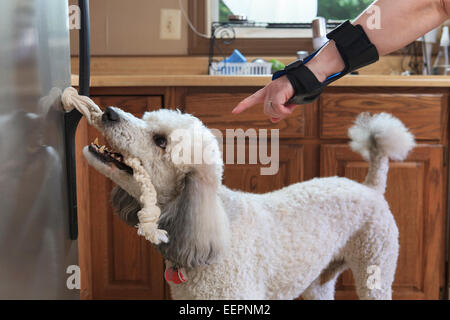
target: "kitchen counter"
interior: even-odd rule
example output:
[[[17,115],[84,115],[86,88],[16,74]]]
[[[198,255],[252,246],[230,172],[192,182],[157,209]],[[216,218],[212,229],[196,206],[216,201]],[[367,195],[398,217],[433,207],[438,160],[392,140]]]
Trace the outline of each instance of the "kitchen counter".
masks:
[[[166,75],[144,74],[119,74],[117,75],[95,75],[91,76],[91,87],[134,87],[191,86],[263,86],[271,81],[271,76],[220,76],[198,75]],[[332,86],[349,87],[450,87],[450,76],[408,76],[386,75],[348,75],[330,85]],[[78,86],[78,75],[72,75],[72,86]]]

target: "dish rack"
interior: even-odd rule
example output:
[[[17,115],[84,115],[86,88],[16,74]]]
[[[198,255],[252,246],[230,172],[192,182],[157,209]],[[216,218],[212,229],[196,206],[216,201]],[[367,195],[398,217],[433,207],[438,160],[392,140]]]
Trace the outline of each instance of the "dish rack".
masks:
[[[225,62],[211,62],[209,69],[209,75],[231,75],[229,76],[237,75],[271,75],[272,68],[272,64],[268,62],[247,62],[243,63],[241,62],[237,63]]]

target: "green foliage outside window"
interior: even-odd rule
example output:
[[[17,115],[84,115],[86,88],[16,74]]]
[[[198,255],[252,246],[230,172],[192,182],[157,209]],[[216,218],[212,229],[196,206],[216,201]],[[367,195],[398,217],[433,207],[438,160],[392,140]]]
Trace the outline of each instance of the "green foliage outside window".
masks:
[[[226,5],[223,1],[224,0],[220,0],[219,3],[219,20],[220,22],[224,22],[228,21],[228,16],[233,14],[229,8]]]
[[[354,19],[375,0],[318,0],[318,16],[324,17],[328,19],[337,20],[341,20]]]
[[[339,20],[354,19],[375,0],[318,0],[318,15],[329,19],[335,20]],[[233,14],[223,1],[224,0],[219,0],[219,21],[224,22],[228,21],[228,15]]]

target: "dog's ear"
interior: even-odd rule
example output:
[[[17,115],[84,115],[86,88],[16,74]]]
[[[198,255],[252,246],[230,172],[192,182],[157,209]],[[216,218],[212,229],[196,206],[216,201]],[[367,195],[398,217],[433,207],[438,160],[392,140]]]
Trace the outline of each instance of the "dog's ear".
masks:
[[[227,217],[217,193],[218,187],[215,181],[211,181],[211,179],[205,179],[202,172],[195,170],[186,174],[185,178],[181,181],[184,185],[180,186],[181,192],[175,199],[163,207],[159,221],[159,228],[163,229],[167,231],[170,239],[168,243],[161,244],[158,248],[165,258],[180,266],[187,267],[192,267],[204,265],[213,262],[228,245],[230,233],[228,217]]]
[[[132,226],[136,226],[139,222],[137,214],[141,209],[139,202],[120,187],[116,185],[113,189],[111,193],[111,201],[112,205],[116,210],[119,218],[128,224]]]

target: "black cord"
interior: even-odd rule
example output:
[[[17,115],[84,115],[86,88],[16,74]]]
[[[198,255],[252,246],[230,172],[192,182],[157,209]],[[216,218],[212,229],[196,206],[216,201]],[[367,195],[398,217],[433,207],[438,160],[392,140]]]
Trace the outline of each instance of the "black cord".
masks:
[[[413,42],[412,47],[413,53],[411,58],[410,61],[409,67],[413,70],[415,74],[420,74],[420,68],[421,64],[419,58],[417,47],[417,43],[415,42]]]
[[[89,96],[90,78],[90,21],[89,4],[89,0],[79,0],[79,5],[81,13],[81,27],[79,33],[79,94],[82,95]]]
[[[214,23],[213,22],[211,32],[211,37],[212,45],[210,51],[210,67],[212,67],[212,62],[218,62],[220,61],[214,58],[214,48],[218,48],[217,49],[222,57],[224,62],[220,69],[214,68],[214,71],[223,71],[226,67],[226,63],[225,61],[227,57],[224,51],[217,40],[220,40],[221,43],[225,45],[230,45],[234,42],[236,38],[236,34],[233,27],[228,24]],[[217,37],[216,35],[224,34],[228,35],[227,30],[231,30],[231,37]]]

